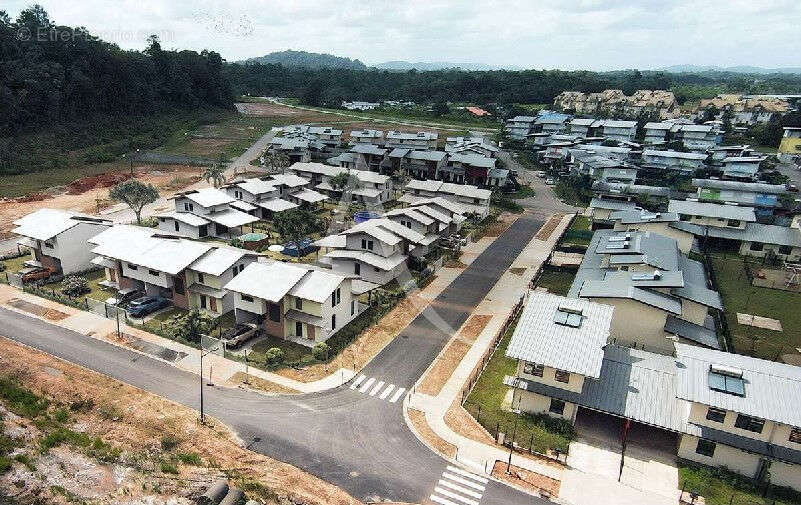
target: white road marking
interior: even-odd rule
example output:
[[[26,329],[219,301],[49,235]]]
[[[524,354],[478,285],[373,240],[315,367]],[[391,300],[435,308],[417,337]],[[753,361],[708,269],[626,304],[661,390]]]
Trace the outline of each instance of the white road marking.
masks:
[[[430,500],[439,503],[443,505],[460,505],[457,503],[440,497],[436,495],[433,494],[430,496]]]
[[[379,381],[370,392],[368,396],[375,396],[376,393],[384,386],[385,382],[383,381]]]
[[[474,482],[458,476],[444,472],[441,477],[478,490],[483,492],[485,490],[485,486],[478,484]]]
[[[443,480],[438,481],[438,485],[450,488],[468,496],[480,499],[482,497],[482,493],[477,492],[455,484],[449,481]]]
[[[379,397],[380,399],[384,400],[392,391],[395,387],[392,383],[386,388],[384,390]]]
[[[350,386],[350,389],[356,389],[356,388],[362,381],[366,379],[366,375],[361,374],[355,381],[354,380]]]
[[[375,378],[369,378],[359,390],[360,393],[364,393],[368,390],[370,386],[375,380]]]
[[[458,494],[436,486],[434,492],[450,498],[458,500],[463,502],[469,505],[479,505],[479,501],[474,500],[472,499],[466,498]]]
[[[447,470],[464,476],[475,480],[484,484],[486,484],[489,482],[488,479],[481,477],[466,471],[460,468],[448,465]]]
[[[398,388],[395,393],[390,400],[390,403],[396,403],[401,396],[405,391],[407,389],[403,388]]]

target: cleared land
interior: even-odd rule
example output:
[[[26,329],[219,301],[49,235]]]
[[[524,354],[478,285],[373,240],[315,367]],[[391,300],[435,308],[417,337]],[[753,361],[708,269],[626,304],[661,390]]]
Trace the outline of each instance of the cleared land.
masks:
[[[246,491],[249,497],[272,503],[305,504],[356,504],[361,503],[339,489],[288,465],[251,452],[239,446],[235,435],[213,420],[208,427],[198,424],[196,412],[135,388],[0,338],[0,354],[4,363],[0,378],[0,410],[3,414],[0,435],[4,442],[0,463],[0,502],[4,494],[16,495],[18,503],[90,503],[106,505],[121,503],[163,503],[190,504],[203,488],[220,477],[226,477]]]

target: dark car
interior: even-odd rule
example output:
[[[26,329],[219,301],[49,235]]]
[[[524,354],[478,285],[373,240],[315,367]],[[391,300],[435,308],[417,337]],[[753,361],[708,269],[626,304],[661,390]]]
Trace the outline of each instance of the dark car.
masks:
[[[138,298],[130,302],[127,308],[129,315],[133,317],[141,318],[169,305],[170,301],[165,298],[157,296],[143,296],[145,297]]]

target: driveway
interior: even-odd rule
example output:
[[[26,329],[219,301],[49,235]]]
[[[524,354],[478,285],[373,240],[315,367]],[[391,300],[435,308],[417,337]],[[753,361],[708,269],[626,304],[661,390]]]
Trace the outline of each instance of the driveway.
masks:
[[[624,419],[581,408],[576,420],[577,439],[571,443],[567,462],[571,469],[563,480],[561,496],[569,502],[587,494],[586,486],[591,482],[593,487],[606,490],[599,496],[619,500],[607,502],[616,504],[633,503],[661,503],[662,498],[667,503],[675,503],[678,491],[678,470],[676,464],[677,434],[632,422],[628,435],[626,451],[621,474],[621,437]],[[641,501],[647,495],[647,501]],[[607,503],[602,498],[600,503]]]

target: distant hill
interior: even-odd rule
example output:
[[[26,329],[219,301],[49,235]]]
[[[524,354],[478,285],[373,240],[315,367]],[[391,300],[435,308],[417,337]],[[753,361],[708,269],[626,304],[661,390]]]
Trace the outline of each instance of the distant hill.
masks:
[[[495,66],[479,63],[473,63],[465,62],[461,63],[445,62],[419,62],[397,61],[390,61],[373,65],[374,68],[385,70],[392,70],[405,71],[414,69],[420,71],[432,71],[450,69],[459,69],[469,71],[483,71],[504,69],[511,70],[521,70],[521,67],[507,66]]]
[[[243,63],[248,64],[258,63],[265,64],[281,64],[285,66],[293,66],[313,69],[330,68],[335,68],[357,70],[366,70],[367,66],[357,59],[352,59],[345,57],[341,57],[329,54],[313,53],[304,51],[284,50],[286,51],[273,52],[263,56],[246,59]]]
[[[674,65],[658,69],[659,70],[674,73],[689,73],[712,72],[724,72],[750,74],[801,74],[801,67],[768,68],[753,66],[735,66],[727,67],[711,66],[689,65]]]

